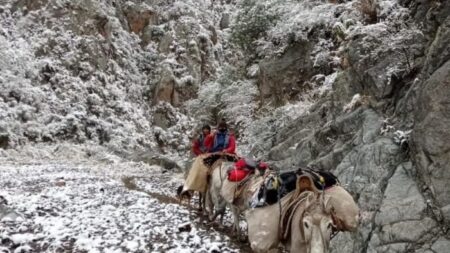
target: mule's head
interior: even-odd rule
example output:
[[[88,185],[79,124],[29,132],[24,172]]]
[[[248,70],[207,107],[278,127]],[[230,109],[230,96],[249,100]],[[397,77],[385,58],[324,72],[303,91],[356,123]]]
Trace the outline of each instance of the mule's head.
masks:
[[[299,230],[299,234],[292,234],[292,240],[296,240],[295,247],[290,249],[305,253],[327,253],[329,250],[329,244],[333,231],[335,227],[332,214],[326,207],[330,199],[318,192],[310,191],[306,191],[301,193],[298,197],[301,201],[296,210],[296,219],[297,224],[292,223],[292,226],[298,226]]]
[[[330,214],[325,213],[320,204],[315,207],[305,212],[301,220],[301,224],[300,225],[303,237],[304,243],[307,247],[307,253],[327,253],[329,249],[329,244],[333,230],[334,226],[332,218]]]

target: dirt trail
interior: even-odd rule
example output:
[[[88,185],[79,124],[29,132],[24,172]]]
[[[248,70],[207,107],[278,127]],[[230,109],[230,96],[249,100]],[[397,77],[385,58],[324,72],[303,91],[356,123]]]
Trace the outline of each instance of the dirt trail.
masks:
[[[192,222],[196,226],[206,230],[212,229],[226,235],[230,238],[232,243],[239,247],[241,253],[251,253],[252,251],[247,241],[243,242],[235,237],[231,232],[231,228],[221,226],[217,223],[209,224],[203,216],[197,211],[192,210],[190,213],[190,217]],[[126,188],[130,190],[143,192],[147,194],[151,197],[158,200],[159,202],[167,204],[175,204],[180,205],[184,207],[189,208],[186,204],[180,204],[178,199],[162,194],[154,192],[147,191],[138,187],[134,181],[137,177],[123,177],[122,180]]]

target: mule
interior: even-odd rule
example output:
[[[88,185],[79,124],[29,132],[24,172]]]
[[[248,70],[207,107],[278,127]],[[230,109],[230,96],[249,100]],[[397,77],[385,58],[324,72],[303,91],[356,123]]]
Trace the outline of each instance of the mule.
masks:
[[[227,204],[225,200],[220,193],[222,187],[227,178],[227,173],[229,168],[233,166],[233,162],[223,162],[212,170],[209,180],[205,201],[208,208],[209,214],[208,212],[210,222],[214,222],[219,215],[220,217],[220,224],[223,224],[223,219],[226,209]]]
[[[187,192],[192,194],[195,192],[199,192],[201,205],[199,209],[202,210],[202,214],[206,214],[211,220],[215,215],[215,206],[217,205],[217,210],[223,210],[222,205],[220,202],[220,197],[210,190],[208,189],[213,186],[213,179],[217,181],[214,171],[223,165],[221,163],[228,161],[237,161],[237,156],[224,153],[215,153],[213,154],[206,154],[198,156],[194,161],[186,179],[180,194],[178,195],[182,196]],[[203,202],[202,200],[203,195]]]
[[[248,225],[248,236],[251,247],[255,252],[264,252],[277,251],[279,244],[282,243],[289,252],[310,253],[327,253],[329,250],[329,243],[333,232],[342,231],[355,231],[358,225],[359,215],[358,217],[359,210],[350,194],[340,186],[334,186],[328,191],[318,192],[309,190],[292,192],[283,197],[280,203],[256,209],[248,210],[245,215]]]
[[[232,182],[225,180],[221,183],[222,185],[221,189],[219,194],[225,201],[227,205],[230,209],[232,213],[233,219],[232,233],[236,235],[240,239],[240,216],[242,213],[250,208],[250,199],[253,195],[259,188],[264,181],[264,177],[258,173],[260,172],[256,170],[254,174],[250,175],[247,182],[243,189],[239,190],[239,186],[240,182]],[[236,193],[241,192],[241,195]]]

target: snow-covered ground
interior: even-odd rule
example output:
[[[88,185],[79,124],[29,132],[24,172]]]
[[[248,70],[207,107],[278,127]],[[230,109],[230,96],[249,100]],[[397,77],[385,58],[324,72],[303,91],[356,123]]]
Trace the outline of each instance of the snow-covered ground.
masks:
[[[8,204],[2,204],[0,199],[0,252],[155,252],[245,252],[248,247],[230,238],[224,231],[207,226],[194,211],[190,211],[186,206],[178,204],[173,196],[176,188],[182,181],[182,176],[140,163],[103,163],[85,162],[77,164],[71,163],[37,163],[19,164],[10,162],[0,164],[0,195],[6,199]]]

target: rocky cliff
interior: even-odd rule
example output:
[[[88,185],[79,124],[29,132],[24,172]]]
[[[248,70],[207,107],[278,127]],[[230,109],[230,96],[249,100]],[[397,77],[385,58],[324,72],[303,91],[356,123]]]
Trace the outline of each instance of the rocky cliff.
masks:
[[[281,168],[293,168],[299,166],[310,166],[332,171],[337,174],[341,181],[354,195],[362,210],[362,221],[360,230],[355,234],[342,234],[332,241],[333,252],[446,252],[449,245],[449,194],[447,185],[449,181],[448,146],[450,131],[448,127],[449,99],[450,52],[448,32],[450,1],[378,1],[374,10],[376,18],[370,22],[363,18],[366,10],[360,9],[362,16],[358,16],[353,10],[358,10],[357,2],[350,1],[342,4],[324,4],[311,2],[307,10],[308,14],[325,10],[332,13],[326,19],[308,24],[305,38],[287,43],[280,56],[261,59],[258,84],[262,91],[261,98],[278,101],[282,98],[288,101],[299,92],[294,89],[280,94],[274,90],[295,84],[302,91],[313,95],[303,100],[312,102],[306,113],[292,120],[269,139],[272,144],[265,156]],[[331,85],[318,95],[315,88],[328,78],[333,78]],[[274,26],[281,26],[287,20],[283,19]],[[285,36],[299,37],[298,32]],[[263,37],[259,42],[268,43]]]
[[[66,0],[4,1],[0,2],[0,153],[7,157],[20,157],[28,147],[41,147],[24,154],[51,157],[63,143],[79,145],[72,149],[87,157],[101,151],[118,155],[124,158],[163,164],[168,168],[181,167],[188,156],[189,138],[194,127],[224,117],[230,121],[237,135],[240,153],[262,158],[283,170],[309,166],[334,172],[353,195],[361,208],[361,227],[356,234],[339,234],[332,242],[333,252],[447,252],[450,245],[449,223],[450,219],[450,152],[450,2],[445,0],[387,0],[321,1],[313,0],[291,1],[272,0],[210,1],[162,1]]]

